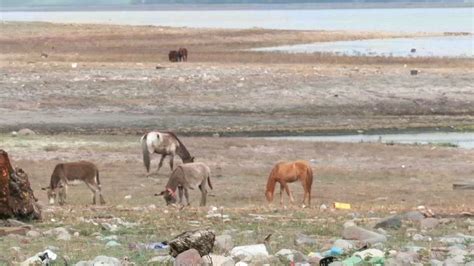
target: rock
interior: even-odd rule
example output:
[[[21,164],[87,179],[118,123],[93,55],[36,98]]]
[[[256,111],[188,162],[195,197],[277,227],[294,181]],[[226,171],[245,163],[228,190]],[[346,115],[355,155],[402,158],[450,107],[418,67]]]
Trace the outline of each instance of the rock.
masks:
[[[430,265],[433,266],[442,266],[443,264],[443,262],[435,259],[431,259],[433,260],[430,260]]]
[[[346,228],[345,227],[342,234],[344,239],[351,240],[356,240],[370,244],[373,244],[381,242],[385,242],[387,239],[385,236],[375,232],[356,226],[350,226]]]
[[[105,246],[108,248],[112,247],[121,246],[121,244],[114,240],[111,240],[107,242]]]
[[[255,245],[238,246],[233,248],[230,253],[232,257],[236,260],[241,261],[251,261],[255,258],[262,256],[267,257],[269,254],[264,244],[257,244]]]
[[[466,235],[464,235],[460,233],[459,233],[455,235],[446,236],[438,238],[440,242],[445,243],[450,245],[457,244],[464,244],[465,242],[472,241],[470,242],[474,241],[474,236]]]
[[[350,221],[346,221],[343,225],[344,228],[355,226],[357,226],[357,224],[352,220],[348,220]]]
[[[13,131],[10,133],[11,137],[17,137],[18,136],[18,132],[14,131]]]
[[[41,233],[37,231],[33,230],[31,230],[27,232],[26,235],[27,236],[31,238],[36,238],[41,236]]]
[[[296,246],[311,246],[316,244],[317,242],[315,238],[302,234],[297,234],[294,242]]]
[[[320,207],[320,211],[324,211],[328,209],[327,205],[323,204],[321,204]]]
[[[420,234],[416,234],[414,235],[413,235],[412,239],[415,241],[423,241],[424,237]]]
[[[337,247],[341,249],[345,252],[346,252],[353,249],[354,247],[354,246],[350,241],[342,239],[337,239],[333,244],[334,247]]]
[[[171,255],[166,255],[162,256],[156,256],[148,260],[147,264],[158,265],[164,265],[174,263],[174,259],[175,260]]]
[[[45,251],[37,253],[37,254],[29,258],[25,261],[22,262],[21,265],[50,265],[50,263],[56,260],[57,256],[55,253],[50,250],[45,250]]]
[[[411,211],[406,213],[402,216],[402,218],[407,220],[414,221],[420,221],[424,219],[425,219],[425,217],[421,212],[417,211]]]
[[[223,256],[219,255],[211,254],[209,256],[211,258],[212,264],[214,266],[234,266],[235,264],[234,260],[230,257]],[[208,256],[204,256],[205,257],[202,257],[204,261],[204,265],[211,265],[211,263],[209,260]]]
[[[20,129],[18,132],[18,135],[21,136],[25,136],[36,135],[36,134],[33,130],[26,128],[22,128],[24,129]]]
[[[222,253],[229,252],[233,247],[233,241],[231,236],[229,235],[218,235],[220,236],[216,236],[214,244],[214,251]]]
[[[364,260],[368,259],[369,258],[380,257],[384,257],[384,252],[380,250],[372,248],[371,249],[367,249],[359,252],[354,253],[353,256],[357,256]]]
[[[50,236],[56,236],[57,241],[58,240],[69,241],[71,238],[71,234],[63,227],[59,227],[43,232],[43,235]]]
[[[464,256],[468,255],[468,252],[465,250],[457,246],[452,246],[448,248],[450,249],[449,250],[448,255],[452,257],[460,256]]]
[[[399,252],[396,256],[396,258],[397,262],[402,264],[403,265],[407,265],[412,264],[418,261],[419,259],[419,255],[415,252]]]
[[[399,215],[395,215],[384,219],[376,224],[374,228],[393,229],[398,229],[400,228],[402,224],[401,219],[402,219]]]
[[[420,221],[420,225],[422,229],[433,229],[439,224],[439,220],[435,218],[426,218]]]
[[[215,239],[215,233],[211,230],[195,230],[193,231],[187,231],[179,235],[170,241],[168,243],[170,250],[170,254],[174,257],[181,253],[190,249],[194,249],[198,251],[200,256],[208,255],[212,250],[214,245]]]
[[[282,263],[287,264],[289,263],[287,262],[303,262],[308,261],[308,258],[300,252],[295,250],[287,249],[282,249],[276,253],[275,256],[277,256]]]
[[[196,249],[190,249],[178,254],[174,262],[174,265],[179,265],[177,266],[184,265],[200,265],[204,262],[199,253]]]

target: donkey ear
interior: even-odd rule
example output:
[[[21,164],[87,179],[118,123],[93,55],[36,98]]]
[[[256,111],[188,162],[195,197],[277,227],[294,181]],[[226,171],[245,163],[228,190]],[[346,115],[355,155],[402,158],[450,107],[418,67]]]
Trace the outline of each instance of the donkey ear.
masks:
[[[157,196],[161,196],[164,195],[166,191],[162,191],[160,193],[156,193],[153,195]]]
[[[191,162],[194,162],[195,161],[195,157],[191,157]]]
[[[45,190],[49,189],[49,187],[42,187],[41,190]]]

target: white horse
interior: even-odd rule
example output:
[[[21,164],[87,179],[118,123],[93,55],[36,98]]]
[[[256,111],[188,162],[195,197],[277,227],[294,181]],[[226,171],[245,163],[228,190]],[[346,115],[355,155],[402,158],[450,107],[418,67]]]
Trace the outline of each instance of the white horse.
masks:
[[[170,132],[164,132],[152,131],[147,133],[141,137],[141,141],[143,157],[144,164],[147,171],[147,175],[150,175],[150,155],[154,153],[162,154],[156,174],[162,166],[164,160],[167,155],[171,157],[169,162],[171,170],[173,170],[174,158],[176,154],[181,157],[183,163],[189,163],[194,162],[194,157],[192,157],[184,145],[174,133]]]

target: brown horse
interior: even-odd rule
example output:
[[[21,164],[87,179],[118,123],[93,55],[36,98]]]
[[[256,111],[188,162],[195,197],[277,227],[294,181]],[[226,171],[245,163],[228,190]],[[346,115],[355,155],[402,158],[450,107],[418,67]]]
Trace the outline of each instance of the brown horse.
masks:
[[[188,52],[186,48],[179,48],[178,53],[178,57],[179,61],[185,61],[183,62],[187,61]]]
[[[178,62],[180,57],[179,52],[175,50],[171,50],[173,51],[170,51],[168,55],[169,57],[169,61],[174,62]]]
[[[280,183],[280,204],[283,204],[283,190],[286,190],[291,202],[293,203],[294,199],[288,187],[287,183],[291,183],[299,180],[303,186],[304,192],[303,207],[307,199],[309,207],[311,198],[311,188],[313,180],[313,173],[309,162],[300,160],[299,161],[289,162],[280,162],[275,165],[272,170],[268,178],[266,189],[266,194],[267,201],[271,203],[273,199],[276,182]]]

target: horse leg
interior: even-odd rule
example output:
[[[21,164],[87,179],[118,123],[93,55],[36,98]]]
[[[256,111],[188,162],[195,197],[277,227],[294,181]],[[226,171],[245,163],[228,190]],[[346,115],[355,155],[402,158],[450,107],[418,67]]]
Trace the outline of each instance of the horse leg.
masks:
[[[163,164],[163,162],[166,156],[166,154],[163,154],[160,160],[157,171],[155,172],[158,173]]]
[[[280,183],[280,205],[283,205],[283,194],[284,188],[283,184]]]
[[[283,183],[283,184],[288,195],[290,199],[290,202],[293,203],[294,203],[294,199],[292,194],[289,188],[287,183]]]
[[[199,185],[199,189],[200,189],[202,194],[201,199],[200,206],[204,206],[206,205],[207,197],[207,192],[208,194],[206,187],[205,189],[205,185],[201,185],[203,184]]]
[[[174,159],[174,154],[172,154],[170,155],[170,159],[169,163],[171,171],[173,171]]]

